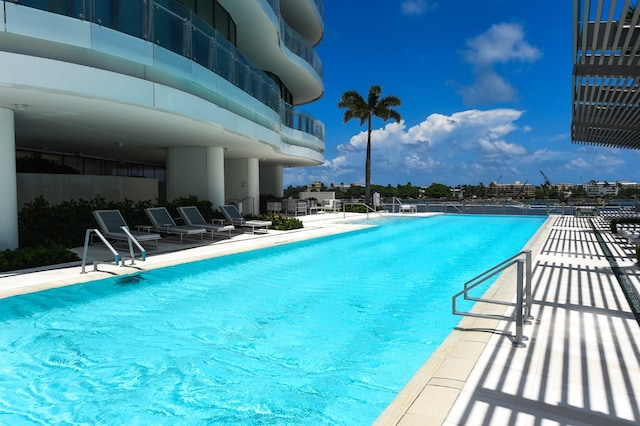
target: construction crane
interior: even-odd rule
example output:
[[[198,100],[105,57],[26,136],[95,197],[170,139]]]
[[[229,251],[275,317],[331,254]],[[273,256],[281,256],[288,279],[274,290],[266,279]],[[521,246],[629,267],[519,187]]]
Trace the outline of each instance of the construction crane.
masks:
[[[541,169],[540,172],[544,179],[544,185],[547,186],[551,186],[551,183],[549,179],[546,175]]]

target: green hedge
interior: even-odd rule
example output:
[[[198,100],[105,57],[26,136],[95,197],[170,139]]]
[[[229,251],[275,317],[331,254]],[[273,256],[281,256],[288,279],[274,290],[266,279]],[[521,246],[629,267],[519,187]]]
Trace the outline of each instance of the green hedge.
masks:
[[[92,200],[69,200],[57,205],[52,205],[42,197],[38,197],[30,203],[25,205],[19,214],[19,247],[53,246],[60,245],[67,247],[78,247],[84,245],[85,230],[99,227],[92,213],[93,210],[116,209],[120,211],[126,221],[132,228],[136,225],[150,223],[144,209],[150,207],[162,206],[166,207],[174,217],[178,217],[177,206],[196,205],[206,220],[223,217],[220,213],[213,210],[211,202],[198,200],[196,196],[178,198],[172,202],[153,202],[149,200],[137,202],[126,200],[122,202],[110,202],[99,196]]]
[[[0,272],[10,271],[31,268],[40,266],[51,265],[75,261],[79,260],[78,256],[63,246],[58,245],[45,247],[44,246],[32,247],[26,247],[13,250],[8,250],[0,251]]]
[[[277,213],[269,213],[264,216],[264,219],[272,222],[272,228],[278,230],[287,230],[298,229],[303,228],[303,223],[299,219],[292,217],[286,217],[281,215]]]
[[[62,263],[79,260],[76,254],[67,249],[84,245],[86,229],[97,228],[98,225],[92,213],[93,210],[113,209],[119,210],[130,227],[150,223],[144,209],[150,207],[165,206],[173,217],[179,217],[177,206],[196,206],[206,220],[223,218],[222,212],[213,209],[210,201],[200,200],[194,196],[177,198],[171,202],[161,201],[152,202],[151,200],[136,202],[129,200],[121,202],[111,202],[101,197],[90,200],[69,200],[57,205],[52,205],[42,197],[38,197],[23,207],[18,216],[19,236],[19,248],[15,250],[6,250],[0,253],[0,271],[14,270]],[[275,229],[284,230],[302,228],[302,222],[294,218],[288,218],[277,215],[271,215],[266,218],[272,221]]]
[[[184,205],[196,205],[206,220],[223,217],[220,213],[213,210],[210,201],[201,201],[194,197],[179,198],[170,203],[145,201],[135,203],[130,200],[119,202],[109,202],[101,197],[90,200],[69,200],[57,205],[52,205],[42,197],[38,197],[23,207],[18,216],[19,238],[19,249],[0,251],[0,271],[8,271],[69,262],[79,260],[78,256],[67,248],[79,247],[84,244],[86,229],[99,227],[91,211],[103,209],[116,209],[120,211],[128,224],[133,227],[138,224],[149,224],[144,208],[165,205],[174,216],[178,216],[176,207]]]

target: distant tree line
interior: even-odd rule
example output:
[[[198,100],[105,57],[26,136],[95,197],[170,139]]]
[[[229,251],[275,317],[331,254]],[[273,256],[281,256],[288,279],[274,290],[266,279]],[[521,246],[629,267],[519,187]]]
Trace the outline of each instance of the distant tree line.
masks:
[[[405,184],[398,184],[394,187],[390,184],[385,186],[372,184],[370,191],[379,193],[381,198],[387,198],[396,197],[400,199],[447,199],[458,198],[453,195],[452,189],[460,189],[466,199],[481,199],[490,198],[496,195],[492,192],[491,185],[486,186],[481,182],[477,185],[461,185],[452,187],[439,183],[433,183],[426,187],[418,187],[409,182]],[[365,199],[365,187],[361,185],[346,185],[342,184],[336,185],[332,183],[329,185],[321,184],[320,191],[334,191],[337,199]],[[535,197],[525,197],[524,194],[516,198],[524,199],[529,198],[566,201],[564,192],[558,190],[557,186],[546,183],[536,186]],[[299,192],[308,191],[308,186],[289,186],[284,191],[284,198],[299,198]],[[620,187],[618,195],[613,198],[622,199],[632,199],[638,195],[636,188],[630,187]],[[585,188],[577,184],[571,190],[571,199],[582,199],[587,198]]]
[[[396,197],[400,199],[434,199],[451,198],[452,193],[450,187],[439,183],[434,183],[425,188],[415,186],[409,182],[406,184],[397,184],[395,187],[390,184],[386,186],[371,184],[371,191],[379,193],[381,198],[387,198]],[[338,185],[331,184],[328,186],[321,184],[320,191],[334,191],[337,199],[364,199],[365,195],[365,187],[360,185],[352,185],[346,186],[342,184]],[[297,186],[295,187],[290,185],[284,191],[284,198],[299,198],[299,193],[309,190],[307,186]]]

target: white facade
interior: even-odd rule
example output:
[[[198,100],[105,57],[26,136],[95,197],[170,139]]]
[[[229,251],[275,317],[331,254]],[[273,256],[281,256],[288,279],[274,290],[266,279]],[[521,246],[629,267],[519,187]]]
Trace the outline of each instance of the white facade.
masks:
[[[324,93],[322,67],[314,48],[323,37],[322,0],[270,1],[202,0],[145,1],[141,0],[89,0],[82,2],[41,1],[34,6],[0,0],[0,172],[5,183],[0,190],[3,201],[0,217],[0,249],[17,247],[18,192],[27,194],[22,179],[16,179],[16,152],[32,155],[38,159],[56,155],[81,175],[75,180],[90,182],[95,174],[157,179],[158,187],[148,193],[150,200],[166,190],[167,200],[193,195],[211,201],[215,207],[234,199],[242,204],[245,211],[258,213],[260,194],[282,195],[282,168],[321,164],[324,158],[324,125],[295,107],[319,99]],[[28,193],[38,193],[37,179],[28,179]],[[147,176],[147,170],[155,170],[154,176]]]
[[[616,182],[608,183],[610,182],[591,182],[584,185],[587,197],[612,197],[617,196],[619,191],[619,187]]]

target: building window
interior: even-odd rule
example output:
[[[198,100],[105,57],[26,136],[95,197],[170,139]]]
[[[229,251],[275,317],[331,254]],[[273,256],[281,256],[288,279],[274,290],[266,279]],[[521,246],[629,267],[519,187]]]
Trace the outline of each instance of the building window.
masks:
[[[103,166],[103,161],[98,159],[88,158],[84,158],[84,174],[91,175],[104,175]]]
[[[82,157],[77,155],[67,155],[58,153],[42,152],[16,149],[16,172],[21,173],[67,174],[127,176],[132,177],[154,178],[164,182],[165,176],[164,167],[149,164],[117,162],[112,160]]]

